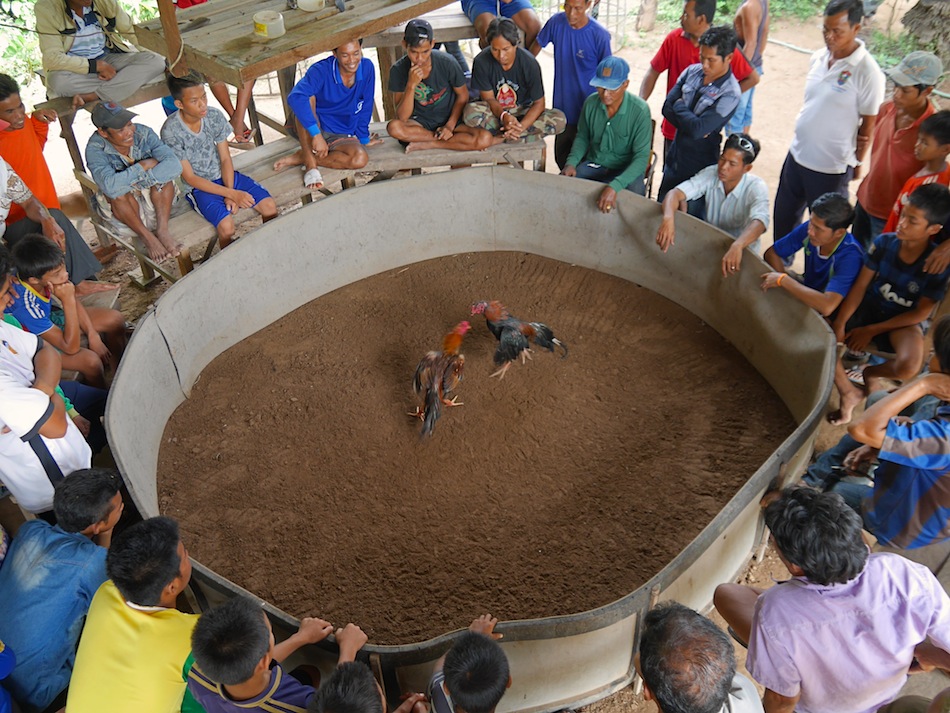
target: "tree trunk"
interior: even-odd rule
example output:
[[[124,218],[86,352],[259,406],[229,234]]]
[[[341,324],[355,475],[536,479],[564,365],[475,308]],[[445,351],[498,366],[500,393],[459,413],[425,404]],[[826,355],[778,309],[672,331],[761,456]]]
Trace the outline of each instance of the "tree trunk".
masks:
[[[919,0],[904,16],[902,22],[906,28],[924,44],[934,43],[936,54],[945,59],[950,57],[950,4],[944,0]]]
[[[641,32],[647,32],[652,31],[655,25],[657,10],[657,0],[641,0],[637,17],[636,25],[636,29]]]

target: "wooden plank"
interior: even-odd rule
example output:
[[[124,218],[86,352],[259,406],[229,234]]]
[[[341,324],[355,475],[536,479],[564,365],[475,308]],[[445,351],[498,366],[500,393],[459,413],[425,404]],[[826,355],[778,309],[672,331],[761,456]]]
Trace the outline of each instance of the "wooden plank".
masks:
[[[423,16],[432,25],[435,42],[449,42],[477,38],[478,36],[473,24],[463,12],[454,12],[448,15],[438,10],[428,13]],[[397,25],[382,32],[365,37],[363,47],[401,47],[404,31],[404,25]]]

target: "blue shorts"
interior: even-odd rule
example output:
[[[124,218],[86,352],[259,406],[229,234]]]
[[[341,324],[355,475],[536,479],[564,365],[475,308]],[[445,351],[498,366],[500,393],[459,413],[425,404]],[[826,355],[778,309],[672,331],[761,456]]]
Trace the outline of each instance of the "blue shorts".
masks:
[[[508,18],[512,18],[520,11],[533,8],[532,3],[528,0],[516,0],[506,3],[501,0],[462,0],[461,4],[463,11],[468,17],[473,24],[478,16],[487,13],[493,16],[499,15]]]
[[[189,199],[203,217],[216,227],[223,220],[231,215],[225,204],[225,197],[193,188]],[[254,198],[254,206],[270,196],[269,192],[255,181],[235,170],[234,177],[234,189],[248,193]],[[223,181],[219,178],[212,183],[223,186]]]

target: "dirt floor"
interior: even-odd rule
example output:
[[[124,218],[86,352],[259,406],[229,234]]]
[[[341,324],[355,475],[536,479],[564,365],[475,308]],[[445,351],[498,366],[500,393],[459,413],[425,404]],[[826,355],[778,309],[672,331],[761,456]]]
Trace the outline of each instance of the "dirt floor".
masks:
[[[360,281],[314,301],[229,350],[205,369],[191,397],[170,419],[159,463],[160,509],[179,520],[192,554],[199,561],[294,615],[317,614],[334,622],[358,621],[376,643],[410,643],[452,630],[484,610],[510,620],[578,612],[608,603],[640,586],[688,543],[792,430],[794,421],[766,383],[722,337],[691,314],[649,291],[609,275],[521,253],[461,254]],[[416,363],[454,323],[466,318],[472,300],[503,297],[517,315],[549,323],[571,352],[562,360],[543,351],[501,380],[489,378],[496,343],[480,317],[463,346],[467,360],[460,407],[444,414],[432,439],[420,443],[409,382]]]

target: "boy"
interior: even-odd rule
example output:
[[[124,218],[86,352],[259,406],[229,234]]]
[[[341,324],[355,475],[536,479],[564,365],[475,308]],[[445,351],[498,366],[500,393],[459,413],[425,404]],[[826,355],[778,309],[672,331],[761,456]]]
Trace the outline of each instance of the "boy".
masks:
[[[433,49],[433,28],[425,19],[415,19],[407,23],[404,33],[403,46],[407,54],[393,65],[389,80],[389,90],[393,92],[397,117],[387,124],[387,133],[405,146],[406,152],[437,148],[464,151],[485,149],[504,140],[483,129],[472,128],[460,122],[463,110],[468,100],[468,90],[464,76],[457,62],[448,54]]]
[[[306,713],[387,713],[388,706],[381,688],[367,665],[361,662],[351,660],[339,664],[327,681],[323,684],[306,709]],[[392,713],[429,713],[429,707],[425,701],[425,696],[420,693],[409,693]],[[341,643],[341,659],[343,654]]]
[[[193,73],[182,77],[168,76],[167,84],[178,111],[169,116],[161,130],[161,138],[174,152],[182,164],[182,179],[191,189],[191,201],[204,218],[216,227],[220,249],[225,249],[231,242],[236,228],[232,215],[242,208],[255,208],[265,223],[277,216],[277,206],[270,194],[258,183],[234,170],[227,141],[232,129],[225,116],[219,109],[209,108],[203,79]]]
[[[5,614],[0,620],[0,638],[17,651],[17,666],[5,684],[20,704],[30,710],[45,710],[69,684],[82,622],[95,592],[106,579],[106,548],[111,540],[112,532],[123,511],[118,472],[104,468],[75,471],[56,485],[53,506],[58,525],[53,526],[41,519],[31,520],[20,527],[0,571],[0,608]]]
[[[125,346],[126,332],[124,316],[115,309],[85,308],[76,297],[74,284],[70,283],[63,251],[52,241],[40,235],[29,235],[17,243],[11,254],[17,269],[17,277],[14,282],[17,298],[10,311],[27,331],[39,336],[62,353],[63,368],[79,371],[89,385],[105,389],[104,365],[116,366]],[[61,304],[62,310],[53,311],[51,299],[54,295]],[[81,334],[87,334],[89,349],[80,346]]]
[[[195,662],[188,675],[188,687],[197,702],[209,713],[238,713],[243,710],[271,711],[276,710],[303,710],[315,693],[314,685],[305,685],[282,669],[280,664],[300,647],[321,641],[334,632],[332,625],[322,619],[306,617],[302,620],[298,631],[280,644],[276,644],[269,619],[258,602],[239,596],[202,614],[192,634],[192,650]],[[351,624],[337,635],[341,662],[353,660],[366,636],[359,628]]]
[[[841,306],[832,324],[838,343],[843,342],[854,351],[863,351],[872,341],[878,341],[881,349],[895,352],[895,358],[864,369],[864,383],[872,392],[880,387],[877,381],[884,378],[901,381],[912,378],[920,371],[923,359],[923,324],[945,293],[950,269],[938,274],[924,273],[924,263],[934,248],[931,241],[950,217],[950,189],[938,184],[929,184],[920,187],[910,196],[895,233],[884,233],[876,239],[866,257],[864,266]],[[839,410],[829,414],[828,419],[834,426],[849,423],[853,411],[864,395],[864,388],[851,383],[839,359],[836,365],[835,381],[840,397]]]
[[[432,713],[492,713],[511,683],[507,657],[496,640],[502,638],[502,634],[493,633],[498,620],[486,613],[474,620],[467,631],[460,636],[440,662],[436,663],[436,670],[430,682],[427,696],[431,704]]]
[[[862,268],[864,252],[859,243],[847,229],[853,220],[854,211],[847,198],[837,193],[826,193],[815,200],[810,207],[810,219],[766,249],[764,259],[774,271],[763,274],[762,291],[780,287],[825,317],[829,317],[838,307],[851,288]],[[805,269],[802,281],[789,276],[783,261],[789,260],[801,249],[805,254]]]
[[[950,187],[950,164],[946,161],[950,151],[950,110],[941,110],[926,118],[919,127],[917,140],[914,147],[914,157],[924,163],[923,167],[906,181],[900,191],[888,217],[883,232],[892,232],[896,229],[902,210],[911,194],[917,187],[930,183],[938,183]]]

